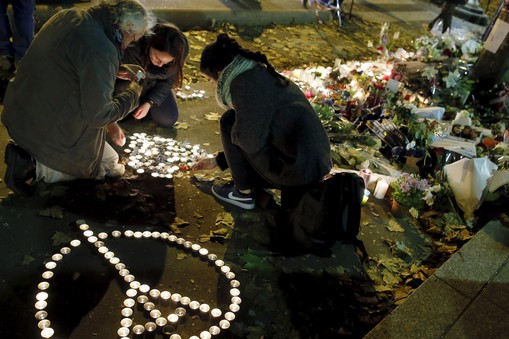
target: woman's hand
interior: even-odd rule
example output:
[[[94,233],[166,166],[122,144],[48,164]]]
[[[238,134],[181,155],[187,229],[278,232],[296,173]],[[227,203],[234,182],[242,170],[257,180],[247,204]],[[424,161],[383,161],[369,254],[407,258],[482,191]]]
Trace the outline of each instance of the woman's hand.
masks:
[[[205,157],[207,158],[201,158],[197,159],[195,163],[192,167],[191,170],[195,171],[198,170],[209,170],[214,168],[218,166],[215,158],[211,158]]]
[[[134,111],[133,116],[136,119],[141,119],[145,117],[148,113],[151,107],[151,105],[147,102],[142,104]]]

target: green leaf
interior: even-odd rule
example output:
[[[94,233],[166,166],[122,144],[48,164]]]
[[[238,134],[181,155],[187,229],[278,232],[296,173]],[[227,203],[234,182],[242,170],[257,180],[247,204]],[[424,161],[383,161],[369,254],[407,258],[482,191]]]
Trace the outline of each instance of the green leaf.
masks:
[[[53,245],[56,246],[69,243],[72,239],[66,234],[58,231],[54,233],[51,239],[53,240]]]

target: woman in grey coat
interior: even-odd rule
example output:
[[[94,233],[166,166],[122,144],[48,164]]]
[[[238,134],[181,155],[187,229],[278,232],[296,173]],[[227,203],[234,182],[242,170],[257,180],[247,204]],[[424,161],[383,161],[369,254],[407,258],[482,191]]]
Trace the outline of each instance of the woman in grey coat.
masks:
[[[223,169],[230,168],[234,183],[221,186],[213,185],[212,192],[218,200],[246,209],[255,208],[254,193],[255,188],[268,187],[282,189],[282,207],[298,199],[298,192],[304,192],[308,186],[318,183],[331,169],[332,165],[329,140],[323,125],[301,89],[295,84],[275,71],[263,53],[246,50],[225,34],[220,34],[215,42],[207,46],[202,53],[200,69],[204,74],[217,83],[216,97],[219,105],[227,110],[222,116],[220,122],[223,151],[214,158],[199,159],[193,168],[194,170],[209,169],[218,166]]]
[[[123,175],[124,167],[118,163],[118,154],[105,142],[107,126],[123,118],[136,107],[142,87],[134,81],[122,92],[114,95],[114,88],[123,52],[128,44],[142,37],[153,24],[152,15],[136,0],[105,0],[100,3],[86,9],[73,8],[60,11],[46,22],[36,36],[20,64],[16,76],[8,86],[5,96],[2,120],[14,142],[7,145],[5,157],[7,168],[5,179],[7,186],[17,193],[30,194],[34,192],[34,187],[26,183],[31,179],[53,182],[78,178],[102,179],[106,175],[112,176]]]

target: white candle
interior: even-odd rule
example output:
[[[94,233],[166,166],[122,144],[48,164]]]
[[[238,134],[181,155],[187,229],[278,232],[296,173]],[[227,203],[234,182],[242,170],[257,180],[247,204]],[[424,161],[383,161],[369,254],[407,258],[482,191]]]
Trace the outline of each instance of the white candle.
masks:
[[[384,198],[387,191],[389,185],[388,184],[385,180],[379,180],[377,183],[377,184],[374,191],[374,197],[378,199],[382,199]]]

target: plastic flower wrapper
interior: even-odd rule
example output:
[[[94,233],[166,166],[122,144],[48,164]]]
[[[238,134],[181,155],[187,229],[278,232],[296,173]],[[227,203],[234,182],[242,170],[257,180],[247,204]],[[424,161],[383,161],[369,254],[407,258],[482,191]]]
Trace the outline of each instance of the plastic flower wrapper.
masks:
[[[462,58],[468,61],[475,61],[478,57],[481,50],[482,45],[481,44],[478,40],[472,39],[470,39],[464,43],[461,47],[462,54]]]
[[[470,159],[466,158],[444,166],[444,170],[449,184],[454,194],[455,200],[464,213],[464,217],[467,222],[471,222],[474,216],[474,212],[480,207],[484,198],[489,180],[498,167],[497,165],[490,161],[487,157]]]

